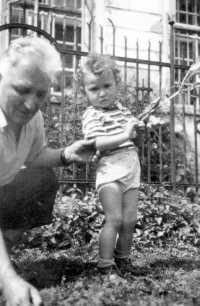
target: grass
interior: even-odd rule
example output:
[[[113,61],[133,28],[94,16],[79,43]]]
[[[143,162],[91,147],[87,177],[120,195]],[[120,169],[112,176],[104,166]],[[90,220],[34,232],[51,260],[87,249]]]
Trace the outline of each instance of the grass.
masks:
[[[136,271],[134,275],[129,275],[127,285],[115,285],[104,282],[97,272],[96,267],[96,263],[98,259],[98,240],[93,240],[90,244],[80,247],[77,243],[67,250],[43,250],[39,248],[28,249],[21,246],[20,250],[15,249],[12,254],[12,258],[18,266],[18,273],[24,278],[39,289],[44,302],[44,306],[70,306],[74,305],[79,306],[155,306],[187,306],[200,305],[200,249],[189,244],[186,245],[182,242],[176,245],[170,243],[164,247],[148,246],[137,245],[137,248],[133,248],[132,255],[135,263]],[[0,299],[0,306],[4,305],[3,299]]]
[[[12,257],[18,267],[17,272],[40,291],[45,306],[196,306],[200,306],[200,209],[199,205],[192,204],[180,194],[173,195],[166,190],[152,187],[146,190],[144,185],[140,192],[140,199],[135,237],[131,254],[135,268],[134,274],[128,276],[128,283],[116,285],[104,281],[97,271],[96,266],[98,259],[98,238],[104,217],[101,213],[96,194],[91,192],[86,198],[81,199],[65,196],[61,202],[57,201],[54,207],[54,222],[50,225],[35,229],[24,234],[21,245],[13,250]],[[5,302],[0,295],[0,306],[5,306]]]

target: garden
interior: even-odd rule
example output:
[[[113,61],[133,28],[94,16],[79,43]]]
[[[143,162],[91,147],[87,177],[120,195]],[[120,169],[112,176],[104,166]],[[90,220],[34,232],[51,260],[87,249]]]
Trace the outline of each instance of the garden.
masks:
[[[163,186],[154,187],[142,184],[140,189],[138,219],[134,235],[131,256],[133,260],[135,269],[127,278],[127,284],[114,284],[106,282],[98,273],[96,267],[98,256],[98,236],[105,218],[95,190],[91,190],[84,197],[81,191],[75,185],[67,195],[62,196],[62,202],[58,196],[54,210],[54,219],[52,224],[34,229],[24,234],[19,248],[14,248],[11,256],[15,269],[21,276],[39,289],[44,302],[44,306],[63,306],[67,305],[92,306],[114,305],[163,306],[200,305],[200,207],[183,196],[182,192],[173,193]],[[5,305],[3,299],[0,299],[0,306]]]
[[[134,272],[127,274],[127,284],[115,284],[105,281],[98,272],[96,267],[98,260],[98,244],[99,234],[104,223],[104,215],[95,189],[84,189],[77,184],[70,185],[64,184],[57,195],[53,213],[53,224],[33,229],[23,235],[19,246],[12,250],[11,259],[16,272],[39,290],[45,306],[171,306],[187,306],[200,305],[200,206],[195,203],[194,197],[189,197],[181,190],[173,192],[166,183],[158,184],[160,171],[159,160],[158,135],[154,129],[144,135],[143,142],[151,146],[152,185],[144,183],[147,179],[148,173],[147,164],[148,146],[139,147],[139,153],[143,151],[142,170],[142,183],[140,188],[138,214],[131,254],[134,265]],[[66,99],[63,112],[63,145],[70,144],[76,139],[82,139],[81,126],[81,115],[87,103],[74,105],[74,95],[69,95]],[[48,145],[54,148],[60,147],[61,131],[61,117],[59,111],[55,111],[49,115],[49,105],[46,105],[43,111]],[[163,166],[163,178],[168,182],[170,173],[170,129],[168,123],[165,119],[162,129],[163,150],[162,154]],[[58,176],[63,180],[74,177],[74,165],[63,168],[62,173],[56,168]],[[180,136],[175,147],[177,164],[181,166],[184,153]],[[79,178],[83,179],[85,175],[85,168],[77,166],[75,170]],[[188,163],[187,170],[187,182],[192,183],[193,179],[192,171]],[[90,166],[88,176],[89,180],[94,177],[94,166]],[[167,111],[160,110],[158,117],[168,116]],[[5,301],[0,296],[0,306],[5,306]],[[135,113],[134,107],[131,113]]]

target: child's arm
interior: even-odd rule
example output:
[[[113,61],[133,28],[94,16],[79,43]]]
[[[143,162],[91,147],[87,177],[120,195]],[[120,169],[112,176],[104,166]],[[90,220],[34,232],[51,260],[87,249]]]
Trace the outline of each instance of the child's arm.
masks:
[[[135,130],[138,125],[138,121],[136,118],[133,118],[129,119],[126,125],[124,132],[118,134],[107,136],[108,135],[98,136],[95,139],[95,145],[97,150],[101,151],[113,149],[119,146],[130,139],[132,139]]]

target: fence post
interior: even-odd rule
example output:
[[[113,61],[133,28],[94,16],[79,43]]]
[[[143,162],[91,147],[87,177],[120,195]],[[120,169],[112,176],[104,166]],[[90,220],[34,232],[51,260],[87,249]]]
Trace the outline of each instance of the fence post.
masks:
[[[110,18],[108,18],[108,19],[112,25],[113,29],[113,56],[115,56],[115,42],[116,28],[114,25],[114,24]]]
[[[94,15],[88,24],[87,22],[89,30],[89,35],[88,39],[89,39],[88,45],[89,53],[91,50],[91,30],[92,22],[95,17]]]
[[[174,107],[174,99],[175,98],[171,99],[170,108],[170,125],[171,145],[171,180],[173,191],[175,191],[176,187],[176,178],[175,159],[175,126]],[[174,21],[170,21],[169,24],[171,26],[170,31],[170,94],[171,96],[174,92],[174,30],[173,26],[175,22]]]
[[[197,112],[196,99],[194,102],[194,132],[195,148],[195,179],[196,189],[195,187],[196,191],[196,202],[198,205],[198,189],[199,191],[198,184],[199,186],[198,179],[198,149],[197,132]]]
[[[64,131],[63,129],[64,125],[64,116],[65,98],[65,54],[62,54],[62,85],[61,108],[60,120],[61,128],[60,141],[60,145],[61,149],[63,147]],[[62,200],[62,186],[60,183],[59,189],[59,193],[60,203]],[[59,179],[62,180],[63,171],[63,167],[60,167],[59,172]],[[65,35],[63,35],[63,45],[65,42]]]
[[[100,41],[100,52],[102,55],[103,51],[103,40],[104,42],[103,33],[103,28],[104,27],[100,26],[100,31],[101,29],[100,34],[101,32]]]
[[[11,25],[12,21],[12,2],[10,2],[9,5],[9,22]],[[9,45],[11,41],[11,31],[13,30],[9,29],[9,36],[8,41]]]
[[[124,71],[124,103],[126,107],[128,107],[127,102],[127,96],[126,98],[127,90],[127,60],[126,62],[127,56],[127,37],[124,36],[125,43],[124,48],[125,52],[125,56]]]

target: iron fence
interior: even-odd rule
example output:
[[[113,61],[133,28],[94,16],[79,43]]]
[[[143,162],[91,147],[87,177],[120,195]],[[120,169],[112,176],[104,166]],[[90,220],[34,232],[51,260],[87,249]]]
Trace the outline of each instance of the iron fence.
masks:
[[[193,147],[188,154],[188,142],[187,119],[186,106],[184,97],[182,97],[181,108],[179,112],[182,127],[181,132],[177,133],[176,126],[177,107],[174,99],[171,100],[169,109],[165,110],[164,118],[167,118],[167,123],[153,131],[146,131],[138,143],[139,149],[139,153],[142,169],[142,182],[149,184],[164,185],[174,190],[178,188],[182,190],[185,194],[198,202],[199,186],[199,163],[198,148],[200,130],[199,126],[200,122],[198,105],[199,104],[198,92],[192,106],[192,115],[193,127],[192,132],[194,141]],[[180,70],[182,74],[190,68],[188,66],[175,64],[174,59],[174,22],[169,23],[171,27],[170,40],[170,62],[163,62],[162,57],[162,43],[158,42],[157,60],[152,60],[151,42],[148,43],[147,55],[147,59],[140,58],[140,48],[138,40],[136,43],[134,57],[127,57],[128,39],[124,36],[124,56],[117,56],[116,39],[115,33],[116,29],[111,19],[109,19],[112,26],[112,56],[117,62],[121,68],[123,79],[123,84],[120,88],[118,95],[120,102],[130,108],[133,114],[137,117],[144,107],[148,105],[153,98],[160,96],[163,98],[163,75],[169,75],[169,83],[170,95],[174,93],[175,72]],[[89,51],[92,51],[91,37],[93,18],[88,25],[89,31],[88,43],[89,49],[87,53],[80,50],[76,43],[73,50],[66,47],[65,40],[66,29],[63,25],[63,41],[62,45],[58,44],[52,36],[41,29],[24,23],[11,23],[0,26],[0,31],[9,31],[9,37],[11,37],[13,29],[22,28],[22,35],[27,35],[27,31],[32,31],[48,39],[54,44],[61,54],[63,66],[60,78],[59,95],[52,91],[52,96],[56,97],[56,102],[50,99],[45,113],[46,117],[46,129],[48,132],[47,140],[50,145],[53,142],[51,134],[53,125],[53,121],[57,115],[58,132],[56,137],[59,137],[59,145],[62,146],[82,137],[81,132],[81,114],[87,105],[87,101],[81,98],[76,88],[70,80],[74,78],[69,76],[66,67],[66,59],[70,56],[74,63],[75,71],[80,60],[87,55]],[[72,184],[79,186],[86,186],[84,188],[94,187],[94,181],[95,169],[94,165],[78,166],[74,164],[70,169],[61,168],[59,171],[60,192],[64,192],[65,187]],[[100,44],[100,48],[99,52],[103,54],[104,46],[103,28],[101,28]],[[72,129],[66,129],[70,122]],[[176,174],[179,173],[178,180]],[[24,17],[26,12],[24,8]],[[70,112],[70,119],[68,115]]]

